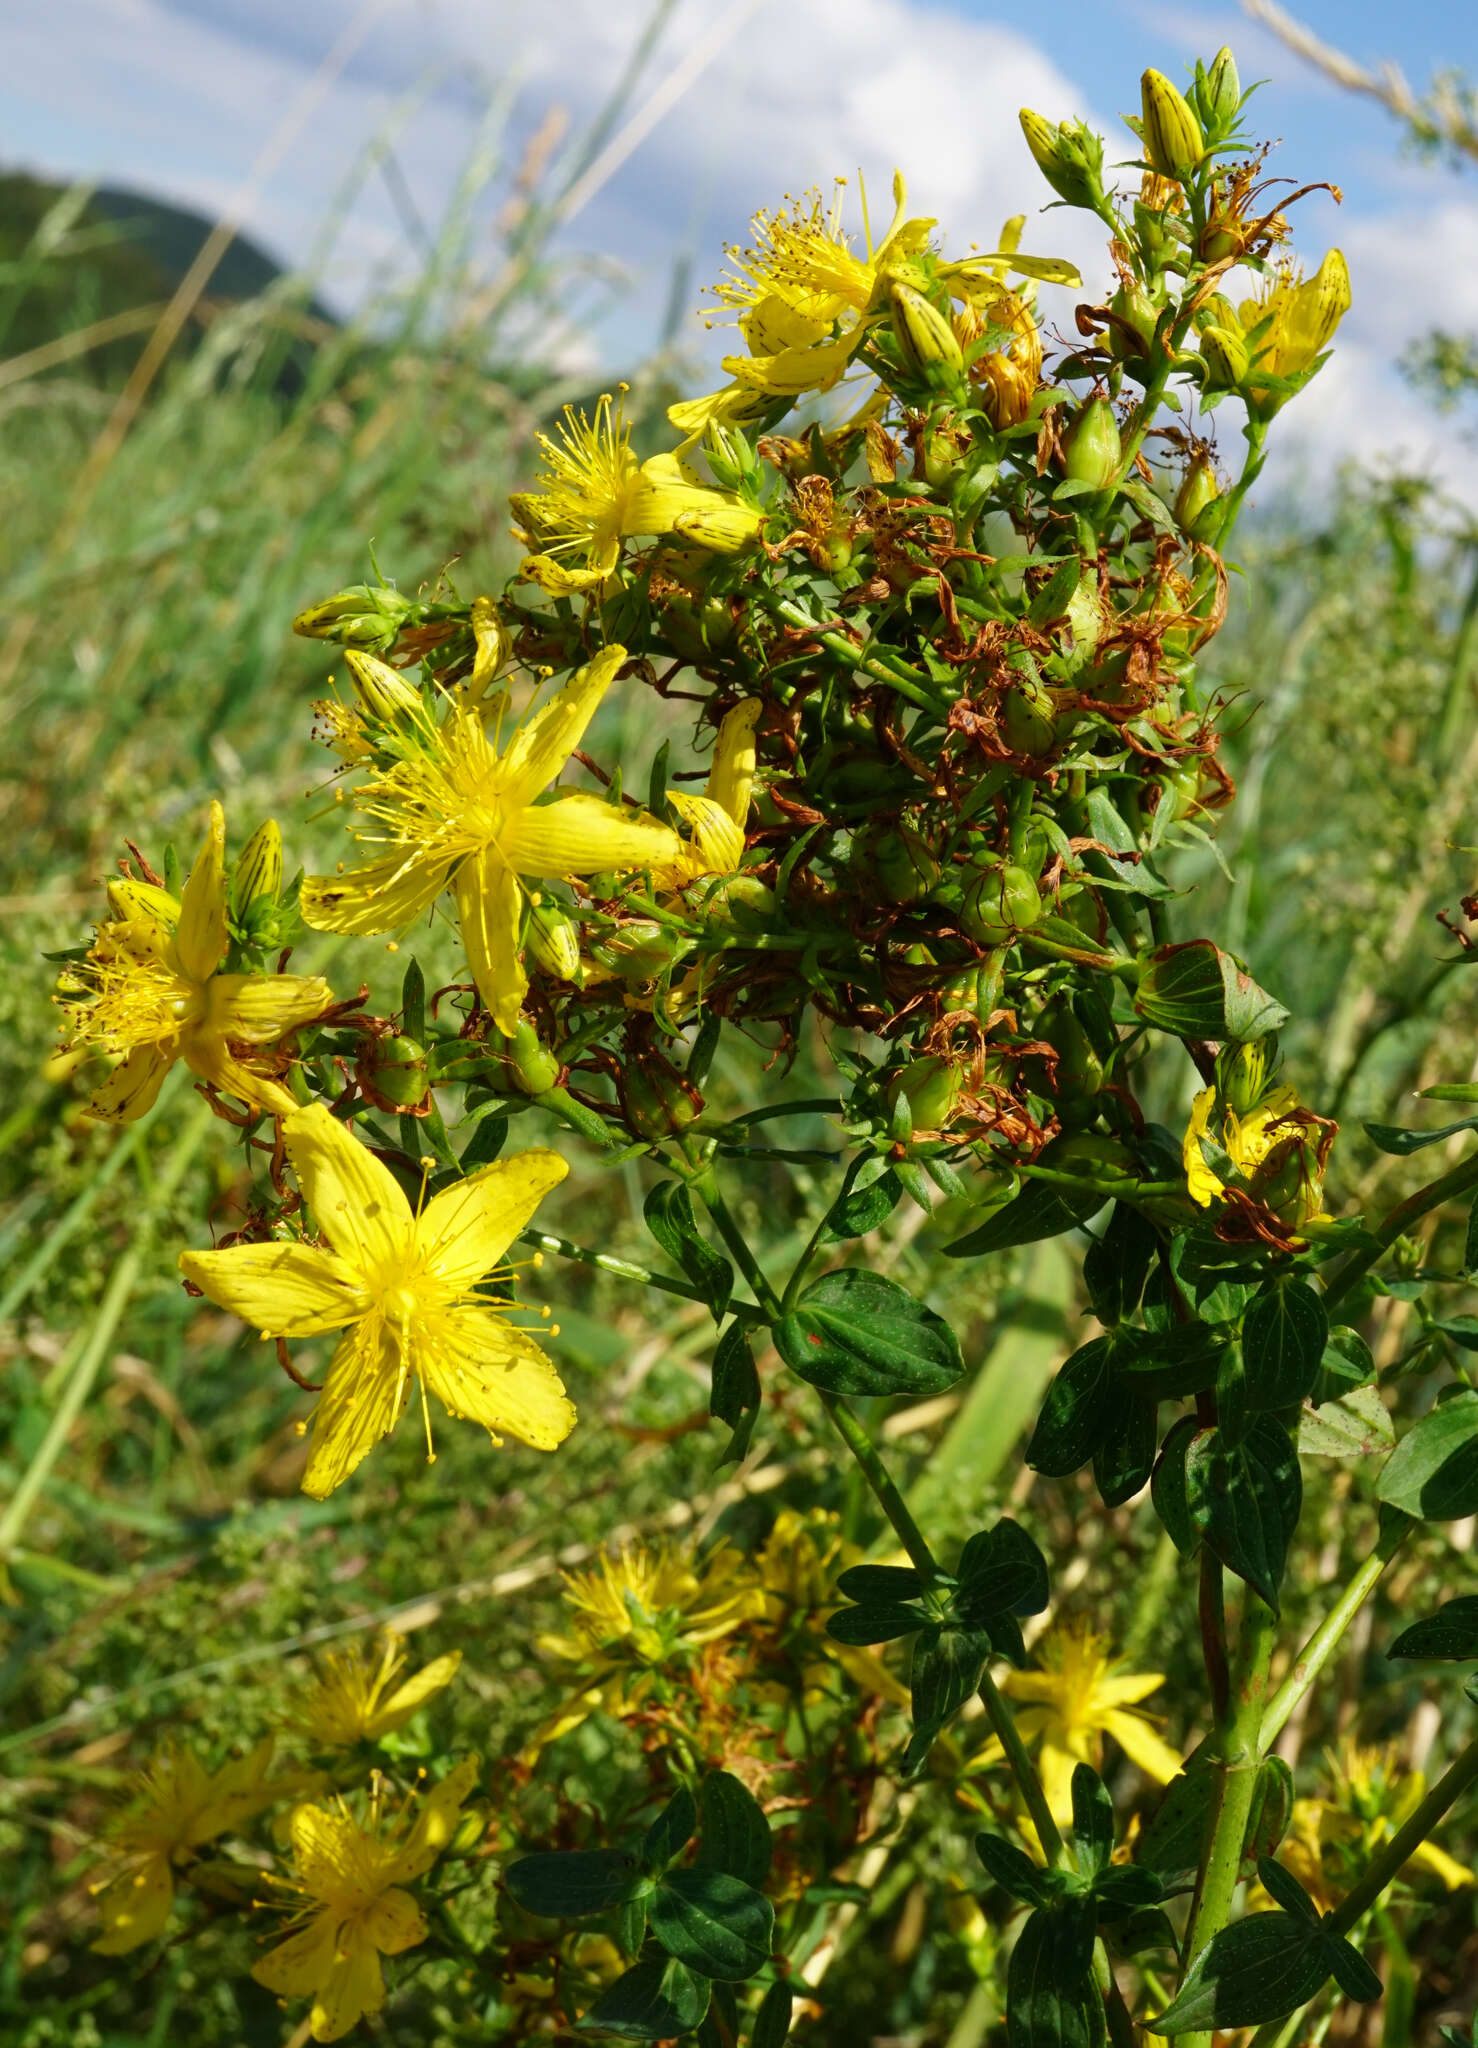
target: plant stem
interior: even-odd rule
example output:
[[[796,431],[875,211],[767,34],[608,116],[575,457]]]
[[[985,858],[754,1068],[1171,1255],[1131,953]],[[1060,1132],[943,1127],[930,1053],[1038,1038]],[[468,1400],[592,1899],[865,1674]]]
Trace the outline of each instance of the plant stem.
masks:
[[[778,1296],[761,1269],[755,1256],[726,1202],[711,1170],[704,1170],[693,1176],[690,1184],[708,1211],[721,1235],[752,1288],[767,1317],[776,1320],[784,1313]]]
[[[681,1298],[708,1306],[707,1297],[686,1283],[657,1274],[633,1262],[597,1252],[557,1235],[530,1226],[520,1233],[520,1241],[533,1247]],[[751,1304],[730,1302],[729,1307],[732,1314],[745,1321],[764,1321],[763,1312]]]
[[[1291,1716],[1317,1680],[1359,1610],[1403,1542],[1417,1525],[1411,1518],[1393,1516],[1380,1535],[1375,1549],[1354,1574],[1332,1609],[1297,1655],[1289,1672],[1265,1710],[1258,1740],[1259,1751],[1266,1754]]]
[[[1367,1272],[1410,1224],[1447,1201],[1478,1188],[1478,1152],[1447,1174],[1421,1188],[1394,1208],[1372,1234],[1379,1241],[1376,1246],[1352,1254],[1341,1267],[1326,1295],[1324,1305],[1332,1321],[1335,1311]]]
[[[627,1144],[628,1139],[595,1111],[581,1103],[562,1087],[557,1087],[531,1098],[540,1107],[549,1110],[580,1135],[606,1150],[618,1150]]]
[[[12,1553],[93,1385],[137,1281],[155,1219],[185,1174],[213,1119],[209,1106],[199,1103],[180,1132],[161,1174],[144,1200],[132,1242],[115,1265],[84,1348],[79,1355],[48,1426],[16,1490],[0,1519],[0,1568]]]
[[[1276,1616],[1250,1587],[1245,1591],[1231,1695],[1219,1734],[1219,1755],[1214,1768],[1212,1802],[1207,1818],[1200,1869],[1184,1953],[1187,1966],[1226,1925],[1238,1880],[1239,1868],[1261,1761],[1258,1746],[1268,1669],[1275,1637]],[[1183,2048],[1211,2048],[1211,2034],[1185,2034]]]
[[[1404,1823],[1375,1856],[1361,1878],[1334,1911],[1323,1921],[1327,1933],[1345,1935],[1378,1900],[1412,1855],[1430,1835],[1452,1805],[1478,1778],[1478,1738],[1468,1744]]]
[[[1047,1864],[1052,1868],[1060,1862],[1064,1849],[1060,1832],[1046,1800],[1039,1775],[1027,1754],[1010,1708],[987,1669],[982,1675],[979,1694],[994,1732],[1001,1744],[1037,1834]]]

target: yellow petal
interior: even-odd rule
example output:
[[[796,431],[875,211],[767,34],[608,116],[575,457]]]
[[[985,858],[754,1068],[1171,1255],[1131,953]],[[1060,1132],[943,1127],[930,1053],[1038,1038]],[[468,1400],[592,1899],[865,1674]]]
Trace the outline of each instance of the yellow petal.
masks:
[[[168,1922],[174,1895],[173,1878],[168,1856],[155,1853],[124,1869],[99,1895],[99,1908],[105,1932],[92,1946],[94,1951],[105,1955],[122,1955],[160,1935]]]
[[[541,1149],[528,1151],[490,1164],[434,1197],[416,1222],[417,1248],[440,1276],[461,1292],[495,1268],[546,1194],[569,1174],[568,1164],[557,1152]]]
[[[1164,1685],[1165,1674],[1140,1673],[1100,1677],[1095,1684],[1093,1690],[1093,1705],[1095,1709],[1116,1708],[1138,1703]]]
[[[1088,1761],[1086,1738],[1068,1738],[1069,1747],[1061,1747],[1050,1741],[1043,1741],[1038,1761],[1044,1796],[1054,1819],[1061,1823],[1069,1821],[1072,1813],[1071,1782],[1073,1772],[1079,1762]]]
[[[697,440],[715,423],[743,424],[764,416],[769,409],[769,398],[734,382],[719,390],[696,398],[677,402],[668,408],[668,421],[686,437],[685,446]]]
[[[369,1907],[363,1917],[364,1934],[380,1953],[392,1955],[401,1953],[423,1942],[429,1931],[427,1922],[414,1898],[397,1886],[384,1891]]]
[[[625,646],[613,645],[606,648],[579,670],[551,701],[518,728],[500,761],[499,783],[506,802],[512,807],[528,803],[558,777],[583,735],[598,706],[627,657]]]
[[[323,1014],[334,1001],[330,987],[322,978],[279,975],[222,975],[213,976],[208,989],[208,1019],[228,1037],[251,1045],[274,1045],[282,1036]]]
[[[747,699],[728,711],[720,725],[712,764],[706,785],[706,795],[721,807],[742,828],[748,817],[757,761],[755,733],[764,708],[760,699]]]
[[[1168,1784],[1183,1768],[1184,1759],[1161,1738],[1142,1716],[1114,1710],[1103,1716],[1102,1726],[1113,1737],[1141,1770],[1161,1784]]]
[[[403,927],[431,906],[446,882],[456,856],[406,850],[337,875],[308,876],[302,883],[299,906],[305,921],[315,929],[370,935]]]
[[[301,1489],[312,1498],[324,1499],[355,1470],[375,1444],[394,1428],[409,1387],[409,1373],[404,1365],[398,1344],[384,1327],[375,1322],[354,1324],[340,1341],[312,1419],[311,1450]]]
[[[693,828],[693,838],[684,867],[688,877],[705,874],[730,874],[738,870],[745,848],[745,832],[724,807],[710,797],[669,791],[669,799]]]
[[[1474,1873],[1429,1840],[1420,1845],[1408,1861],[1406,1868],[1419,1867],[1429,1871],[1443,1882],[1448,1889],[1456,1889],[1475,1883]]]
[[[209,1780],[209,1796],[187,1831],[186,1841],[197,1846],[233,1829],[280,1796],[277,1782],[265,1781],[275,1748],[275,1735],[262,1737],[245,1755],[231,1759]]]
[[[584,593],[610,581],[611,569],[604,567],[582,568],[569,566],[546,554],[530,554],[521,560],[518,573],[520,579],[534,582],[551,594],[557,596],[570,596]]]
[[[131,1051],[96,1091],[89,1106],[89,1114],[98,1119],[113,1122],[132,1122],[142,1117],[154,1104],[165,1076],[173,1063],[173,1055],[146,1044]]]
[[[291,1815],[289,1830],[300,1882],[311,1896],[332,1899],[353,1888],[362,1832],[346,1813],[308,1804],[298,1806]]]
[[[1209,1119],[1215,1098],[1215,1089],[1209,1086],[1195,1096],[1183,1145],[1183,1162],[1191,1197],[1202,1207],[1211,1207],[1222,1196],[1222,1185],[1201,1153],[1200,1138],[1208,1134]]]
[[[394,1691],[372,1717],[372,1731],[375,1736],[399,1728],[428,1700],[451,1683],[460,1664],[462,1652],[455,1651],[436,1658],[414,1674]]]
[[[379,1957],[360,1920],[342,1923],[335,1960],[315,1999],[311,2016],[311,2036],[318,2043],[339,2040],[363,2018],[379,2011],[384,2003],[384,1983]]]
[[[298,1106],[293,1096],[270,1077],[256,1072],[234,1056],[224,1033],[202,1023],[187,1028],[179,1042],[179,1053],[191,1070],[215,1087],[278,1117],[289,1117]]]
[[[480,1766],[476,1758],[467,1758],[460,1763],[422,1799],[414,1828],[403,1849],[394,1860],[394,1878],[397,1883],[410,1883],[425,1873],[450,1841],[459,1824],[461,1807],[477,1783]]]
[[[447,1332],[433,1353],[416,1358],[427,1389],[454,1415],[478,1422],[496,1438],[506,1432],[534,1449],[552,1450],[569,1435],[577,1416],[554,1366],[533,1338],[491,1311],[463,1307],[447,1317]]]
[[[239,1244],[217,1251],[182,1251],[178,1258],[179,1270],[213,1302],[267,1335],[303,1337],[341,1327],[365,1314],[367,1300],[354,1268],[329,1251],[294,1243]]]
[[[326,1980],[334,1963],[336,1923],[331,1913],[318,1913],[302,1928],[256,1962],[250,1973],[254,1980],[280,1997],[311,1997]]]
[[[501,842],[508,860],[519,874],[554,878],[647,867],[661,868],[679,863],[685,850],[674,832],[646,814],[615,806],[592,794],[569,793],[548,804],[520,812]]]
[[[410,1236],[414,1222],[410,1206],[390,1171],[319,1103],[297,1110],[284,1121],[284,1132],[289,1157],[317,1225],[340,1256],[360,1266],[378,1266],[391,1258]]]
[[[722,366],[741,387],[771,396],[796,395],[809,390],[827,391],[840,379],[864,332],[860,328],[836,341],[809,348],[786,349],[765,357],[724,357]]]
[[[473,979],[499,1030],[507,1037],[515,1030],[528,982],[519,959],[518,936],[523,893],[516,877],[496,848],[484,847],[466,857],[457,873],[455,887],[460,933]]]
[[[180,919],[175,937],[176,955],[184,975],[195,982],[205,982],[214,971],[227,947],[226,894],[224,874],[225,822],[221,804],[212,801],[206,837],[182,893]]]

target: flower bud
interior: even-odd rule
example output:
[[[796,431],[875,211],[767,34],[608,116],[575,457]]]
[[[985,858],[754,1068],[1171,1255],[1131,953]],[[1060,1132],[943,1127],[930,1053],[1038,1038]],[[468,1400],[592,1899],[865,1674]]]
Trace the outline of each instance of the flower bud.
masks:
[[[113,920],[119,922],[143,920],[172,931],[180,918],[181,906],[178,899],[164,888],[129,877],[113,876],[106,881],[106,893]]]
[[[864,840],[864,860],[875,878],[881,894],[891,903],[906,905],[921,901],[939,879],[939,865],[923,838],[906,826],[889,827],[874,838]]]
[[[1107,340],[1110,353],[1118,362],[1146,355],[1155,334],[1158,311],[1143,287],[1135,283],[1120,288],[1109,302],[1109,311],[1114,316],[1109,324]]]
[[[936,390],[947,388],[958,381],[964,370],[963,353],[951,322],[922,293],[905,284],[895,283],[892,288],[892,326],[902,358],[910,373]]]
[[[275,905],[280,892],[283,872],[282,844],[280,830],[275,820],[269,818],[259,826],[243,847],[235,865],[231,895],[233,910],[238,921],[244,919],[251,906],[261,899]]]
[[[1092,398],[1082,407],[1066,439],[1064,451],[1064,469],[1066,477],[1089,483],[1096,489],[1106,489],[1116,482],[1122,459],[1122,443],[1118,423],[1111,404],[1104,398]]]
[[[623,1067],[620,1081],[622,1104],[628,1123],[635,1134],[650,1141],[660,1141],[683,1132],[701,1112],[704,1103],[697,1091],[664,1057],[648,1048]]]
[[[1209,126],[1216,135],[1224,135],[1230,128],[1241,105],[1241,90],[1238,69],[1230,47],[1223,46],[1214,59],[1205,79],[1201,94],[1202,107]]]
[[[355,1076],[363,1093],[374,1106],[388,1113],[415,1111],[426,1099],[429,1085],[426,1057],[423,1047],[411,1037],[397,1036],[370,1041],[356,1063]]]
[[[892,1077],[888,1091],[889,1104],[896,1107],[900,1095],[908,1097],[914,1133],[940,1131],[948,1125],[963,1087],[962,1077],[957,1067],[938,1055],[925,1055],[910,1062]]]
[[[665,924],[650,918],[634,918],[626,921],[594,943],[591,950],[596,962],[624,980],[638,982],[650,980],[661,974],[689,949],[691,942]]]
[[[1021,109],[1019,119],[1028,147],[1048,182],[1066,203],[1092,210],[1103,200],[1101,140],[1079,120],[1054,124],[1029,109]]]
[[[392,646],[415,603],[386,585],[353,585],[332,597],[302,611],[293,619],[293,631],[301,636],[339,642],[345,646],[384,652]]]
[[[357,693],[369,714],[378,720],[389,722],[400,716],[419,711],[421,704],[420,692],[395,669],[374,655],[351,649],[345,656]]]
[[[528,953],[541,970],[559,979],[573,982],[579,979],[579,926],[560,904],[545,898],[531,905],[527,929],[526,944]]]
[[[961,929],[979,944],[995,947],[1009,944],[1020,930],[1033,926],[1041,916],[1042,906],[1037,884],[1025,869],[1006,862],[977,870],[965,889],[960,915]]]
[[[1214,538],[1222,516],[1218,508],[1221,493],[1214,466],[1207,456],[1201,455],[1194,460],[1180,485],[1173,507],[1174,517],[1182,532],[1192,539],[1210,542]]]
[[[1051,694],[1041,685],[1023,674],[1017,684],[1006,692],[1001,705],[1001,727],[1009,747],[1016,754],[1037,757],[1049,752],[1058,738],[1056,711]]]
[[[955,971],[940,989],[940,1000],[946,1013],[969,1012],[988,1028],[995,1012],[999,1009],[1003,986],[1003,974],[999,955],[993,955]]]
[[[1207,368],[1207,389],[1213,391],[1235,391],[1240,389],[1248,373],[1250,362],[1247,344],[1239,330],[1221,326],[1209,326],[1200,335],[1201,354]]]
[[[1205,143],[1198,120],[1186,99],[1165,75],[1151,67],[1142,74],[1142,136],[1145,159],[1157,174],[1181,183],[1190,175],[1205,153]]]
[[[1277,1042],[1275,1038],[1264,1038],[1227,1046],[1217,1055],[1215,1063],[1215,1084],[1222,1101],[1240,1118],[1244,1118],[1260,1105],[1267,1091],[1271,1068],[1276,1056]]]
[[[480,595],[471,606],[470,623],[476,650],[472,672],[465,687],[469,701],[480,700],[501,667],[506,663],[511,651],[511,638],[492,598]]]

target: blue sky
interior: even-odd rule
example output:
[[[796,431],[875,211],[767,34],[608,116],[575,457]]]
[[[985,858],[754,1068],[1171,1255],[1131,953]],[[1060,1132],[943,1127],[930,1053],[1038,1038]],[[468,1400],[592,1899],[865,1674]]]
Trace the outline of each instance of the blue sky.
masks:
[[[989,246],[1004,215],[1041,205],[1042,189],[1016,127],[1019,105],[1096,117],[1110,140],[1110,160],[1133,147],[1116,114],[1138,105],[1138,73],[1150,62],[1180,78],[1190,57],[1232,41],[1245,77],[1269,80],[1255,105],[1261,131],[1284,139],[1271,170],[1341,184],[1345,206],[1315,195],[1296,213],[1295,246],[1312,262],[1335,240],[1348,251],[1356,297],[1335,362],[1301,403],[1287,471],[1318,479],[1342,453],[1438,460],[1468,497],[1472,455],[1402,387],[1391,366],[1408,341],[1433,323],[1478,330],[1478,179],[1403,158],[1383,110],[1326,84],[1234,6],[1183,0],[1059,0],[1030,6],[997,0],[750,0],[740,25],[708,68],[565,232],[566,250],[619,265],[624,285],[603,323],[562,337],[570,360],[616,366],[639,357],[659,329],[677,247],[692,248],[697,286],[754,208],[836,174],[864,171],[878,208],[895,162],[909,174],[913,209],[939,215],[952,247]],[[362,0],[57,0],[0,11],[0,128],[10,164],[128,184],[215,212],[232,202],[261,147],[338,34],[367,11]],[[350,62],[249,214],[251,231],[290,263],[307,259],[346,170],[368,139],[397,121],[396,164],[417,212],[436,221],[490,99],[507,96],[506,166],[556,102],[579,128],[609,88],[651,11],[651,0],[381,0]],[[1302,19],[1363,62],[1395,57],[1420,89],[1445,64],[1478,75],[1478,9],[1467,0],[1416,0],[1399,12],[1367,0],[1303,0]],[[349,213],[325,282],[330,297],[351,305],[372,275],[409,267],[408,239],[388,186],[373,178]],[[637,94],[638,101],[723,26],[736,0],[678,0]],[[1096,237],[1081,217],[1059,209],[1031,222],[1026,246],[1097,264]],[[507,191],[506,176],[482,203],[489,223]],[[695,351],[715,348],[692,321]]]

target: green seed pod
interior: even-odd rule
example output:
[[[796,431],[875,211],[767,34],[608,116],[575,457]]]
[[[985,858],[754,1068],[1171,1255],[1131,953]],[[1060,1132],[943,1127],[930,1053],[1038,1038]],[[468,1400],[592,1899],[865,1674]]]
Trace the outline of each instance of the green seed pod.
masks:
[[[955,971],[940,991],[940,999],[946,1013],[964,1011],[973,1014],[984,1025],[988,1026],[993,1015],[1000,1006],[1003,983],[1001,956],[993,955]]]
[[[963,350],[950,322],[922,293],[905,284],[895,283],[891,290],[892,324],[900,355],[909,372],[932,389],[947,389],[959,382],[964,370]]]
[[[1109,302],[1109,310],[1115,317],[1109,324],[1107,340],[1110,353],[1116,361],[1125,361],[1146,355],[1153,340],[1159,311],[1143,287],[1136,283],[1120,288]]]
[[[1165,75],[1151,67],[1142,74],[1142,137],[1146,162],[1161,176],[1183,182],[1194,170],[1206,151],[1200,124],[1186,99]]]
[[[1102,1087],[1104,1076],[1103,1062],[1069,1001],[1063,997],[1051,1004],[1035,1027],[1033,1034],[1057,1051],[1055,1097],[1060,1111],[1075,1110],[1096,1098]]]
[[[922,838],[908,827],[894,826],[863,840],[863,861],[885,899],[900,906],[923,900],[938,881],[940,873],[938,862]]]
[[[1023,674],[1020,680],[1004,694],[1001,707],[1001,727],[1008,744],[1014,753],[1035,758],[1050,752],[1058,737],[1056,709],[1049,690]]]
[[[652,919],[635,918],[627,921],[595,942],[591,949],[594,959],[624,981],[637,982],[650,980],[661,974],[691,948],[691,943],[666,925]]]
[[[1104,398],[1093,398],[1083,406],[1069,431],[1064,448],[1064,471],[1068,478],[1088,483],[1096,489],[1107,489],[1117,480],[1122,460],[1122,442],[1119,426],[1111,404]]]
[[[1199,456],[1188,469],[1178,491],[1173,508],[1175,520],[1183,533],[1196,540],[1211,541],[1221,522],[1219,503],[1221,492],[1214,466],[1206,456]]]
[[[703,898],[701,908],[706,921],[716,925],[750,929],[772,916],[776,906],[775,891],[754,876],[741,873],[721,878]]]
[[[623,1069],[621,1083],[622,1102],[628,1124],[638,1136],[654,1142],[676,1135],[687,1129],[702,1111],[702,1098],[677,1070],[659,1055],[649,1052]]]
[[[561,904],[547,897],[531,905],[526,938],[527,951],[539,968],[558,979],[574,982],[579,979],[579,926]]]
[[[924,1055],[908,1064],[892,1077],[888,1090],[889,1106],[895,1106],[901,1094],[909,1101],[914,1133],[939,1131],[947,1127],[963,1088],[963,1080],[958,1068],[939,1055]]]
[[[414,1038],[398,1036],[371,1041],[356,1063],[355,1076],[366,1097],[377,1107],[387,1112],[412,1111],[426,1100],[429,1085],[425,1050]]]
[[[978,870],[965,889],[960,915],[961,929],[979,944],[995,947],[1009,945],[1019,932],[1036,924],[1043,910],[1036,882],[1026,870],[1007,862]]]
[[[561,1064],[554,1054],[542,1044],[534,1027],[525,1019],[520,1019],[512,1035],[506,1040],[503,1079],[510,1090],[537,1098],[558,1085]]]

